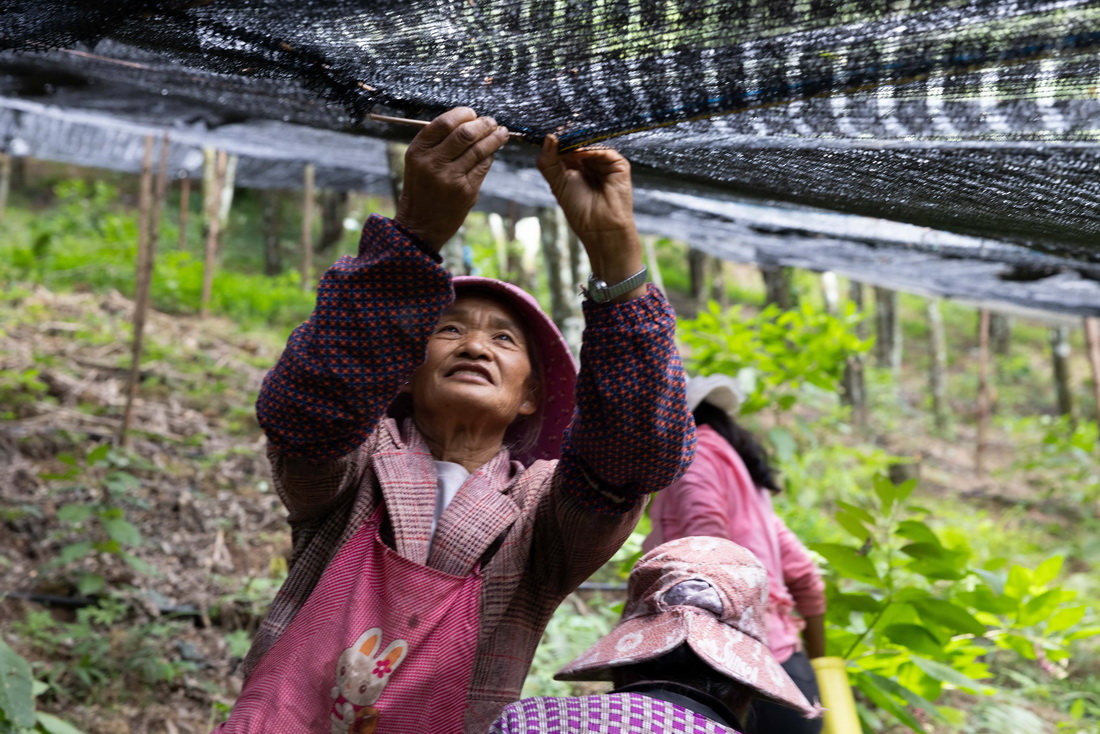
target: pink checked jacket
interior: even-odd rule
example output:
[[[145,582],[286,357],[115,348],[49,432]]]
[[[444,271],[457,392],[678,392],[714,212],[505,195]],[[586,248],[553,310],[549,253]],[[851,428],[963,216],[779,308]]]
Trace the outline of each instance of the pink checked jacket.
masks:
[[[673,341],[674,314],[658,290],[624,304],[585,304],[586,326],[575,416],[564,440],[562,460],[522,466],[504,450],[474,473],[441,517],[434,539],[430,536],[437,481],[431,455],[409,419],[400,424],[385,413],[401,387],[422,360],[429,332],[453,299],[449,273],[398,224],[375,215],[365,224],[358,257],[342,257],[321,279],[314,315],[292,334],[282,357],[266,378],[257,403],[257,415],[267,435],[276,488],[288,509],[294,544],[290,573],[257,634],[243,668],[247,676],[288,626],[321,577],[330,559],[381,501],[385,503],[392,534],[386,541],[402,556],[450,574],[466,574],[482,563],[479,633],[472,682],[465,701],[465,730],[483,733],[505,704],[517,699],[540,636],[559,602],[613,555],[635,526],[648,494],[672,483],[689,465],[694,449],[694,426],[685,404],[682,367]]]

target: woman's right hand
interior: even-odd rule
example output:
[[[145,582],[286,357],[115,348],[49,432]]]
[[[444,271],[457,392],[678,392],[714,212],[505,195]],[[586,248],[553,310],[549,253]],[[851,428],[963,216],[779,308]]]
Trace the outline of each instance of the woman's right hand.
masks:
[[[508,131],[489,117],[478,117],[472,109],[458,106],[437,117],[419,132],[409,146],[405,156],[404,184],[395,219],[437,252],[458,231],[477,199],[480,188],[492,163],[494,154],[508,139]]]
[[[617,151],[607,148],[585,148],[560,155],[556,136],[546,136],[537,164],[563,211],[570,226],[584,245],[595,275],[612,285],[632,276],[641,269],[643,261],[640,241],[636,228],[633,210],[633,192],[629,162]],[[624,301],[644,295],[647,288],[643,285],[615,300]]]

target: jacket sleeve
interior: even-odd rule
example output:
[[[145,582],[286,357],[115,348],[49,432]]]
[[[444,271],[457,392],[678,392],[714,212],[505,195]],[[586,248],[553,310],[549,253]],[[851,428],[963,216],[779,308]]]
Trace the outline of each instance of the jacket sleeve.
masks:
[[[701,446],[692,464],[684,475],[661,493],[660,503],[661,507],[660,517],[653,517],[654,522],[662,522],[663,537],[667,539],[694,536],[706,536],[730,539],[729,513],[733,510],[727,506],[731,493],[722,491],[722,484],[714,474],[712,461]]]
[[[631,511],[647,494],[663,489],[682,475],[692,460],[695,446],[695,425],[686,405],[684,371],[675,343],[675,315],[666,298],[651,284],[646,295],[623,303],[584,303],[586,321],[577,389],[577,409],[563,443],[563,455],[558,467],[562,489],[581,505],[595,512],[623,513]]]
[[[807,617],[823,614],[826,609],[824,590],[825,586],[818,569],[808,551],[797,537],[778,516],[772,513],[779,543],[784,580],[800,615]]]
[[[450,277],[434,256],[393,220],[374,215],[365,223],[357,257],[343,256],[321,277],[313,315],[292,333],[280,360],[265,378],[257,402],[257,418],[267,436],[277,487],[291,512],[291,520],[329,505],[349,484],[348,474],[357,466],[352,454],[366,441],[407,379],[423,360],[426,342],[441,313],[454,301]]]

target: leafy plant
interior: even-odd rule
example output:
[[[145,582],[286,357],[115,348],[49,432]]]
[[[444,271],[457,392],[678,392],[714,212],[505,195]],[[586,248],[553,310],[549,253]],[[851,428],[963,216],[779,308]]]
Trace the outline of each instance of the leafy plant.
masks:
[[[1100,459],[1097,454],[1098,440],[1098,425],[1095,421],[1080,420],[1076,421],[1069,417],[1044,415],[1003,421],[1004,425],[1016,438],[1019,449],[1010,471],[1030,477],[1033,483],[1044,486],[1048,497],[1056,497],[1075,505],[1087,504],[1100,498]]]
[[[874,479],[874,499],[867,508],[841,502],[836,521],[856,543],[821,543],[810,546],[827,560],[829,652],[848,659],[851,679],[870,705],[860,707],[866,730],[882,731],[885,717],[922,733],[926,722],[958,723],[965,718],[963,711],[938,703],[944,691],[953,689],[974,695],[993,695],[989,662],[1003,651],[1041,666],[1050,675],[1064,674],[1071,643],[1100,633],[1100,629],[1079,627],[1088,609],[1074,602],[1077,593],[1053,584],[1062,564],[1062,557],[1051,557],[1033,570],[996,559],[978,565],[963,533],[938,534],[924,521],[928,511],[907,503],[916,482],[895,485],[880,475]]]
[[[42,711],[36,710],[36,698],[49,690],[49,686],[34,678],[30,665],[0,638],[0,734],[24,734],[32,732],[47,734],[82,734],[79,730],[64,720]]]
[[[840,317],[816,310],[807,300],[796,309],[785,311],[772,304],[753,316],[736,306],[724,311],[713,301],[692,320],[681,320],[679,333],[688,350],[686,361],[690,372],[701,374],[723,373],[738,376],[747,393],[741,412],[747,415],[769,407],[783,411],[791,409],[798,401],[802,388],[809,385],[827,392],[836,392],[849,356],[865,352],[871,347],[871,341],[858,338],[854,328],[861,318],[850,302]]]
[[[48,387],[39,377],[40,371],[36,369],[21,370],[5,369],[0,371],[0,406],[4,406],[0,411],[0,420],[13,420],[26,417],[32,413],[32,409],[35,403],[47,397]]]
[[[13,626],[30,644],[50,658],[51,662],[43,664],[45,676],[56,698],[66,701],[75,700],[87,702],[113,700],[126,696],[128,690],[143,690],[158,684],[170,684],[186,673],[197,669],[197,664],[166,653],[165,643],[179,636],[186,623],[164,618],[142,622],[132,619],[129,606],[121,598],[105,597],[95,605],[77,610],[75,622],[58,622],[47,612],[31,612],[24,621]]]
[[[57,458],[69,468],[60,473],[42,475],[46,479],[56,481],[76,481],[60,491],[81,496],[79,501],[63,504],[58,508],[57,517],[64,527],[61,537],[78,537],[62,546],[53,564],[64,567],[91,563],[94,569],[77,568],[77,587],[81,594],[90,595],[102,592],[107,584],[104,572],[107,559],[120,559],[140,574],[151,573],[151,567],[131,552],[144,542],[140,532],[126,517],[123,505],[133,501],[133,494],[140,484],[131,473],[117,469],[105,471],[100,467],[110,466],[111,448],[106,443],[90,450],[81,460],[64,453]]]

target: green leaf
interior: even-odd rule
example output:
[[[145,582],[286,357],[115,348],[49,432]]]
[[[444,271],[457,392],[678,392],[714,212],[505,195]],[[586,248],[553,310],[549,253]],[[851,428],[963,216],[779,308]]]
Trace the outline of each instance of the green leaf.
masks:
[[[794,437],[788,429],[781,427],[774,427],[769,429],[767,434],[771,444],[775,451],[776,458],[781,462],[789,462],[795,455],[797,451],[797,445]]]
[[[33,678],[30,665],[0,638],[0,712],[4,713],[9,721],[17,727],[29,728],[35,725],[34,713],[35,705],[33,694]]]
[[[141,574],[151,575],[155,574],[156,570],[152,565],[132,554],[123,551],[121,554],[124,561]]]
[[[924,627],[913,624],[894,624],[883,629],[882,633],[888,640],[905,648],[931,657],[944,657],[943,643]]]
[[[1005,586],[1004,591],[1005,595],[1015,599],[1022,600],[1028,593],[1030,589],[1032,576],[1030,571],[1023,567],[1015,564],[1010,570]]]
[[[950,630],[980,636],[986,634],[987,628],[964,609],[948,601],[929,598],[911,603],[917,609],[923,619],[936,623]]]
[[[102,523],[106,532],[110,538],[114,540],[124,547],[131,547],[139,545],[142,541],[140,531],[131,523],[123,518],[103,518]]]
[[[866,672],[861,672],[854,675],[854,682],[861,691],[879,708],[895,717],[900,722],[914,731],[923,734],[924,730],[918,720],[901,705],[886,691],[881,688],[871,674]]]
[[[81,575],[76,586],[78,590],[83,596],[88,596],[96,594],[102,591],[106,586],[106,581],[102,575],[94,573],[88,573]]]
[[[873,563],[868,557],[860,555],[856,549],[844,545],[829,543],[817,543],[809,546],[815,551],[824,556],[835,571],[843,577],[874,583],[878,583],[880,579]]]
[[[86,463],[89,466],[93,466],[105,460],[110,450],[110,443],[103,443],[87,454]]]
[[[1061,608],[1051,616],[1047,623],[1046,628],[1047,632],[1051,633],[1064,631],[1078,624],[1085,614],[1086,608],[1083,606]]]
[[[921,710],[933,720],[946,720],[939,708],[931,701],[924,697],[917,694],[893,680],[866,670],[865,675],[872,676],[875,682],[881,689],[902,699],[912,706]]]
[[[865,524],[874,524],[875,520],[873,516],[864,509],[852,504],[842,501],[837,501],[837,507],[842,510],[854,516]]]
[[[852,593],[848,594],[839,592],[834,595],[829,596],[830,607],[835,602],[853,611],[865,613],[877,613],[882,607],[882,602],[868,594],[860,593]]]
[[[1049,617],[1062,603],[1062,589],[1054,589],[1045,592],[1029,600],[1024,606],[1019,615],[1019,623],[1024,626],[1035,625]]]
[[[910,660],[929,676],[967,692],[988,694],[996,689],[966,676],[951,666],[931,660],[916,656],[911,656]]]
[[[938,537],[927,524],[919,521],[911,520],[904,520],[898,523],[895,532],[899,536],[910,539],[916,543],[925,543],[943,546]]]
[[[1062,567],[1063,563],[1063,556],[1054,556],[1045,560],[1034,570],[1032,578],[1032,584],[1038,586],[1045,586],[1056,578]]]
[[[894,505],[897,495],[895,486],[885,475],[878,474],[873,477],[873,489],[881,504],[881,510],[884,515],[888,514]]]
[[[1088,627],[1076,631],[1067,636],[1065,639],[1070,642],[1082,639],[1086,639],[1091,637],[1100,636],[1100,627]]]
[[[1009,649],[1015,651],[1027,660],[1035,660],[1037,657],[1034,644],[1026,638],[1015,634],[1005,634],[996,638],[997,645],[1005,649]]]
[[[83,558],[92,552],[93,545],[91,541],[81,541],[63,546],[59,554],[58,563],[63,565]]]
[[[941,545],[925,542],[917,542],[908,544],[900,548],[902,552],[916,559],[949,559],[953,554]]]
[[[855,538],[861,542],[865,541],[870,537],[870,533],[858,517],[844,511],[840,511],[836,513],[835,518],[839,525]]]
[[[957,598],[973,608],[978,610],[997,615],[1009,614],[1018,610],[1020,604],[1018,600],[1002,595],[996,595],[986,587],[978,586],[973,591],[957,593]]]
[[[116,495],[132,493],[139,489],[141,485],[139,480],[131,474],[124,472],[111,472],[104,478],[103,483],[106,488]]]
[[[64,523],[76,525],[84,522],[92,514],[92,506],[84,503],[73,503],[61,506],[57,512],[58,520]]]
[[[911,495],[917,485],[917,481],[914,479],[910,479],[903,482],[895,487],[895,499],[900,504],[905,502]]]
[[[36,715],[38,724],[47,734],[83,734],[82,730],[78,729],[71,724],[51,714],[39,711]]]

